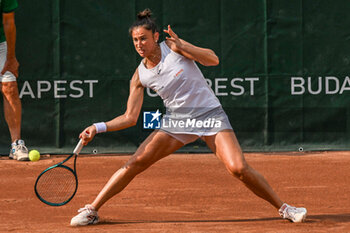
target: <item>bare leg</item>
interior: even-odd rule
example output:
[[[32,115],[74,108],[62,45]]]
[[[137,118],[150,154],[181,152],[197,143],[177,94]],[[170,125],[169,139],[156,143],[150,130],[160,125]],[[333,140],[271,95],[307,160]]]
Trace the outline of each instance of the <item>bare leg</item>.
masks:
[[[4,113],[5,119],[8,125],[11,137],[11,142],[13,142],[17,139],[21,139],[21,100],[20,100],[18,91],[17,82],[5,82],[1,84],[0,84],[2,95],[3,93]]]
[[[126,164],[115,173],[110,179],[96,198],[92,204],[96,211],[107,201],[114,196],[123,190],[131,181],[134,177],[146,169],[159,160],[174,152],[183,146],[183,144],[165,133],[161,131],[155,131],[142,143],[135,153]]]
[[[253,192],[258,196],[262,198],[270,203],[277,209],[281,207],[283,203],[267,182],[263,176],[255,170],[248,165],[245,159],[235,135],[231,129],[230,131],[224,131],[220,132],[216,135],[203,137],[205,141],[210,148],[217,156],[223,162],[230,173],[238,178]]]

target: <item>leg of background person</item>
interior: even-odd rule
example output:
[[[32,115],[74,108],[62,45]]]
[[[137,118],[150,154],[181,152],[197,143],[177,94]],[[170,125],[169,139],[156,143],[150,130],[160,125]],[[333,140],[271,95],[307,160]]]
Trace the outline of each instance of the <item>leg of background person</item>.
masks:
[[[3,82],[0,86],[3,97],[3,103],[5,120],[6,120],[10,132],[11,138],[11,143],[15,141],[16,140],[21,138],[21,101],[19,97],[17,82]]]
[[[262,198],[270,203],[277,209],[281,207],[283,203],[267,182],[263,176],[255,170],[249,166],[245,160],[244,156],[241,149],[236,137],[232,130],[228,130],[226,131],[222,131],[217,134],[212,136],[208,136],[204,137],[205,142],[209,147],[224,164],[230,173],[241,180],[248,188],[258,196]]]
[[[135,153],[124,166],[117,171],[110,179],[99,194],[91,205],[95,208],[96,211],[108,200],[123,190],[131,181],[134,177],[146,169],[159,160],[174,152],[183,146],[184,144],[165,133],[161,131],[155,131],[142,143]]]

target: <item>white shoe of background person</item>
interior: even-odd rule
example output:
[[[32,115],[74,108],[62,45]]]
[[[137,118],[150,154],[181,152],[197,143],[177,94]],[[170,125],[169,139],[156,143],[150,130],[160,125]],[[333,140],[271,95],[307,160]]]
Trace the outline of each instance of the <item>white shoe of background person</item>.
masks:
[[[73,226],[82,226],[87,225],[94,224],[98,223],[99,219],[97,211],[95,211],[95,208],[91,205],[87,204],[89,205],[85,205],[85,207],[78,210],[79,214],[72,218],[71,221],[70,225]]]
[[[13,143],[11,145],[12,148],[11,148],[9,156],[10,159],[14,159],[20,161],[29,161],[28,149],[27,148],[24,141],[20,139],[21,140],[17,140]]]

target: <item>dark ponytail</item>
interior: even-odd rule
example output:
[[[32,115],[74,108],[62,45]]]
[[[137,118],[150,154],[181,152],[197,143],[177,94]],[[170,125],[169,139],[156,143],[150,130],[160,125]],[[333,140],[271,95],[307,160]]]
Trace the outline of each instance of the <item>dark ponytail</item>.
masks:
[[[131,35],[133,30],[135,27],[139,27],[141,26],[148,30],[150,30],[153,32],[151,33],[159,32],[159,30],[156,24],[154,19],[150,16],[152,16],[152,14],[151,10],[147,8],[148,9],[146,9],[142,11],[137,14],[137,20],[133,23],[129,29],[129,34]]]

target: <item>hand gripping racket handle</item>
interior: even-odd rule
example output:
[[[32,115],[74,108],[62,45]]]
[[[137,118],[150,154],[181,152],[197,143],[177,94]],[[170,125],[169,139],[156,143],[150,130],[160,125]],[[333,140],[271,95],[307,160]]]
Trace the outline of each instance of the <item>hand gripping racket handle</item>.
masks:
[[[80,139],[77,145],[73,151],[73,153],[78,155],[80,152],[83,146],[82,139]]]

